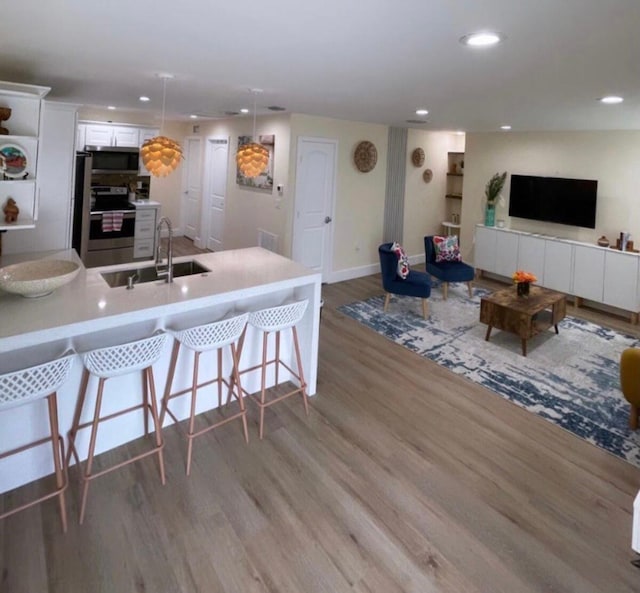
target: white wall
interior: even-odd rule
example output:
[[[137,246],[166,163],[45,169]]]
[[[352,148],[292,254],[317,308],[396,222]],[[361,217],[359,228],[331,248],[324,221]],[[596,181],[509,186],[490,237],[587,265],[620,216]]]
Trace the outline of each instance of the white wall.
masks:
[[[446,191],[446,176],[448,164],[448,152],[464,152],[464,136],[448,132],[434,132],[410,129],[408,133],[406,164],[406,178],[404,216],[404,236],[403,241],[405,250],[409,256],[416,255],[424,256],[424,235],[442,234],[442,221],[447,220],[451,205],[447,204]],[[425,164],[421,167],[416,167],[411,160],[413,150],[419,147],[425,151]],[[427,169],[431,169],[433,173],[432,181],[426,184],[423,178],[423,172]]]
[[[496,212],[496,218],[504,218],[508,227],[520,230],[544,233],[594,244],[599,236],[606,235],[613,243],[621,231],[631,232],[631,238],[640,245],[640,200],[638,196],[640,184],[640,131],[604,131],[600,132],[493,133],[466,134],[464,192],[462,218],[462,240],[463,254],[467,257],[472,244],[474,224],[483,221],[484,185],[494,173],[506,171],[510,174],[523,174],[592,179],[598,180],[596,228],[590,229],[507,217],[510,180],[509,174],[503,193],[506,204]]]
[[[276,115],[256,118],[256,136],[275,134],[274,161],[274,190],[262,190],[250,188],[236,184],[236,168],[235,155],[237,151],[238,135],[253,135],[253,117],[243,117],[195,124],[198,132],[193,132],[193,124],[188,125],[188,135],[193,136],[203,137],[203,173],[207,137],[221,137],[230,139],[223,244],[224,250],[253,246],[257,245],[259,227],[278,236],[278,253],[289,255],[289,244],[285,238],[289,233],[287,228],[292,191],[288,186],[290,139],[289,115]],[[278,196],[275,186],[281,183],[285,186],[284,196]]]
[[[289,195],[293,201],[295,186],[295,152],[299,136],[336,139],[338,143],[336,198],[334,223],[334,250],[332,264],[333,273],[361,268],[378,262],[377,248],[382,241],[388,137],[388,126],[295,114],[291,118],[291,169]],[[374,169],[366,174],[358,171],[353,162],[353,152],[358,143],[364,140],[371,141],[377,148],[377,163]],[[286,243],[291,244],[291,236]],[[290,220],[289,229],[293,228]]]

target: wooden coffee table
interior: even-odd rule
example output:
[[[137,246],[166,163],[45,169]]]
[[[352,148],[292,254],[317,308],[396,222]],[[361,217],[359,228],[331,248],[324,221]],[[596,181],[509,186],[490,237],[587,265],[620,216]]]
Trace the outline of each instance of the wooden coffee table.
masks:
[[[495,292],[488,296],[481,298],[480,321],[488,325],[485,340],[489,341],[492,327],[518,335],[521,340],[523,357],[527,355],[527,340],[553,326],[558,334],[558,323],[566,316],[566,295],[552,290],[536,286],[531,286],[529,295],[525,297],[517,296],[515,286]]]

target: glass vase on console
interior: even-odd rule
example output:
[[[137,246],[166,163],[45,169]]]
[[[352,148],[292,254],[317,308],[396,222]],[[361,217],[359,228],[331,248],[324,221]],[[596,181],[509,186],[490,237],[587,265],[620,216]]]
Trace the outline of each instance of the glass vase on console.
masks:
[[[485,217],[484,226],[491,227],[495,226],[495,205],[487,204],[485,210]]]

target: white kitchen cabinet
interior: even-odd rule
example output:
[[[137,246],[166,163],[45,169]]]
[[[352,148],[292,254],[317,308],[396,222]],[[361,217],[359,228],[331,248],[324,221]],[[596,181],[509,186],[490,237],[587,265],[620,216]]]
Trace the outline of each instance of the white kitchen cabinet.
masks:
[[[136,216],[134,240],[134,259],[147,259],[155,256],[155,249],[156,227],[159,209],[159,203],[157,206],[145,204],[136,208]]]
[[[539,284],[548,288],[562,292],[571,293],[572,285],[573,245],[567,242],[558,241],[554,239],[545,239],[545,261],[544,272],[541,278],[539,278]]]
[[[537,277],[539,285],[544,283],[545,259],[545,242],[543,238],[526,235],[520,235],[518,242],[518,255],[516,269],[523,270],[533,273]]]
[[[41,130],[41,119],[43,98],[50,91],[49,87],[22,84],[0,81],[0,107],[7,107],[11,109],[11,116],[2,126],[9,130],[9,134],[0,136],[0,150],[4,157],[6,168],[0,164],[0,210],[3,208],[9,198],[13,198],[20,209],[17,221],[6,223],[4,214],[0,212],[0,230],[30,229],[34,227],[38,216],[38,171],[39,145]]]
[[[503,231],[500,229],[496,231],[496,256],[495,273],[510,278],[517,269],[518,247],[519,238],[518,234]]]
[[[76,151],[84,151],[86,143],[86,124],[78,124],[76,130]]]
[[[96,146],[113,146],[113,130],[112,126],[99,124],[86,124],[85,129],[85,145]]]
[[[476,226],[475,232],[474,255],[474,267],[480,270],[491,271],[495,270],[496,260],[496,233],[492,228],[481,226]]]
[[[516,267],[536,274],[539,285],[595,302],[608,305],[632,312],[631,323],[637,323],[640,306],[640,256],[636,253],[614,250],[594,245],[556,238],[532,235],[524,232],[476,225],[475,234],[475,265],[478,269],[510,278]],[[539,248],[540,242],[544,243],[544,265],[542,274],[538,273],[540,261]]]
[[[77,128],[84,127],[84,135],[85,145],[123,147],[139,147],[148,139],[158,134],[158,130],[154,128],[143,127],[130,125],[115,124],[81,123]]]
[[[18,230],[6,235],[5,253],[26,253],[69,248],[71,241],[71,226],[73,183],[73,176],[75,161],[75,138],[77,106],[68,104],[44,101],[42,111],[42,121],[38,161],[38,213],[35,229]]]
[[[574,262],[572,276],[573,281],[572,292],[575,296],[598,302],[602,302],[603,298],[605,270],[605,251],[601,248],[594,246],[576,244],[574,247]]]
[[[631,311],[638,311],[640,307],[638,300],[638,256],[633,254],[609,249],[605,252],[604,263],[604,292],[603,303]]]

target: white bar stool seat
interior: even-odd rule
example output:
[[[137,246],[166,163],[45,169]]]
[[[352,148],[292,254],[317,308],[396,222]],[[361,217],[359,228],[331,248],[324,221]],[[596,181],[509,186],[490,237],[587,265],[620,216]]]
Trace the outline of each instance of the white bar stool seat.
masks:
[[[253,394],[254,398],[260,410],[259,438],[263,439],[264,427],[264,412],[266,408],[286,398],[298,393],[302,395],[306,414],[309,415],[307,394],[296,326],[302,319],[308,306],[308,299],[293,302],[252,312],[249,315],[248,324],[263,334],[262,345],[262,363],[239,371],[240,375],[261,369],[261,386],[259,397]],[[266,396],[266,374],[268,365],[275,365],[275,385],[279,385],[279,370],[280,366],[288,370],[299,383],[297,388],[267,401]],[[280,359],[280,335],[283,330],[289,330],[292,332],[297,368],[297,372]],[[269,334],[275,334],[275,355],[273,359],[267,361],[268,351],[268,340]],[[245,333],[240,339],[240,350],[244,344]]]
[[[190,475],[192,457],[193,441],[196,437],[238,418],[242,420],[245,441],[248,442],[248,433],[246,415],[239,375],[237,373],[238,364],[237,342],[243,332],[249,316],[248,313],[230,316],[214,322],[178,331],[168,330],[175,339],[168,376],[162,403],[160,421],[163,422],[166,412],[178,424],[178,419],[168,407],[169,400],[191,392],[189,424],[187,434],[188,445],[186,474]],[[238,400],[240,410],[236,413],[197,431],[195,429],[195,416],[197,393],[198,389],[217,382],[218,392],[218,409],[222,404],[222,385],[228,387],[227,404],[233,394]],[[183,390],[171,393],[172,386],[181,346],[194,351],[192,382],[191,386]],[[198,382],[200,356],[203,352],[217,350],[217,377],[199,384]],[[232,383],[223,378],[223,351],[225,347],[229,348],[234,383],[238,384],[237,394],[232,387]]]
[[[158,414],[152,365],[159,359],[167,337],[165,333],[159,333],[147,338],[114,346],[92,350],[82,355],[84,368],[79,395],[69,436],[69,449],[66,460],[67,467],[72,453],[80,469],[81,467],[75,444],[76,437],[79,430],[91,426],[91,431],[88,455],[82,478],[82,498],[79,523],[83,522],[90,481],[109,472],[153,454],[158,454],[161,480],[165,485],[164,459],[162,450],[164,446]],[[152,449],[98,472],[92,472],[98,428],[100,423],[139,409],[144,409],[144,432],[148,436],[148,414],[151,414],[155,430],[155,445]],[[110,378],[133,372],[142,372],[142,403],[133,406],[102,417],[100,416],[105,382]],[[99,377],[93,421],[80,424],[80,420],[86,396],[90,375]]]
[[[34,403],[42,399],[47,399],[49,426],[50,432],[48,436],[0,454],[1,459],[49,442],[52,447],[53,459],[56,481],[56,489],[45,495],[1,514],[0,519],[4,518],[56,496],[58,497],[62,526],[65,533],[67,529],[67,523],[64,491],[67,487],[67,481],[64,469],[64,442],[59,434],[57,404],[57,391],[67,379],[72,365],[74,354],[67,354],[59,358],[39,365],[0,375],[0,412],[15,407]]]

